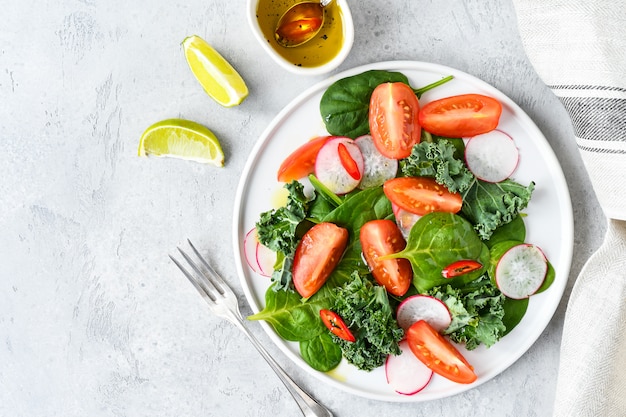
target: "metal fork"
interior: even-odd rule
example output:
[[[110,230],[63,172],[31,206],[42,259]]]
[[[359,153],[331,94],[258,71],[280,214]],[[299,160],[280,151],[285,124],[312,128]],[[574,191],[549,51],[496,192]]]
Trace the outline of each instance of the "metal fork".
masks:
[[[171,259],[185,275],[208,304],[209,308],[214,314],[227,320],[243,331],[248,338],[276,373],[296,401],[305,417],[333,417],[332,413],[314,399],[296,384],[274,360],[249,330],[245,327],[236,296],[232,290],[226,283],[215,271],[189,240],[187,240],[194,253],[200,261],[200,265],[192,260],[180,247],[177,248],[195,273],[191,273],[176,260],[173,256],[169,255]]]

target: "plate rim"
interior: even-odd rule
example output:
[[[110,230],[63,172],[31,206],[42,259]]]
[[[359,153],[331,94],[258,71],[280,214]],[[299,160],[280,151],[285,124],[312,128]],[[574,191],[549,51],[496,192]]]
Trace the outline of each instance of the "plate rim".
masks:
[[[451,397],[483,384],[505,371],[525,354],[543,333],[552,319],[562,299],[569,277],[573,255],[574,233],[573,210],[568,185],[561,165],[553,149],[544,134],[521,107],[501,91],[477,77],[463,71],[441,64],[409,60],[383,61],[357,66],[343,71],[326,78],[305,89],[288,102],[273,118],[257,139],[249,154],[236,189],[233,213],[232,241],[237,273],[247,301],[254,313],[258,312],[259,308],[253,301],[256,297],[248,286],[242,257],[243,241],[241,233],[243,229],[242,208],[248,177],[255,166],[262,149],[271,138],[272,132],[277,129],[287,116],[311,96],[325,89],[337,80],[370,70],[409,71],[430,71],[443,74],[461,75],[465,80],[474,82],[486,90],[490,90],[499,97],[505,98],[503,104],[514,110],[524,124],[524,128],[536,138],[533,142],[548,161],[555,165],[549,173],[557,175],[552,179],[560,193],[559,199],[563,204],[565,212],[561,213],[564,237],[566,242],[559,246],[562,264],[550,289],[555,292],[555,300],[539,324],[540,331],[520,344],[521,348],[507,360],[497,372],[481,377],[474,383],[467,385],[461,385],[452,393],[441,395],[420,395],[392,397],[368,393],[344,384],[325,373],[314,370],[300,357],[287,347],[290,342],[282,340],[269,324],[264,321],[259,323],[276,347],[300,368],[317,379],[338,388],[343,391],[364,398],[393,403],[415,403]]]

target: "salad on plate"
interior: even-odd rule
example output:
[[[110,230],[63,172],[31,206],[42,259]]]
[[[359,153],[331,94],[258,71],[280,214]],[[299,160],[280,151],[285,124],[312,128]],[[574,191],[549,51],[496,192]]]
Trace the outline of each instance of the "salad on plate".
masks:
[[[315,371],[330,372],[342,363],[367,373],[384,369],[384,383],[399,395],[417,395],[436,379],[471,385],[481,373],[469,357],[476,348],[487,352],[517,326],[528,311],[530,298],[549,289],[557,273],[541,247],[526,238],[526,210],[531,200],[536,183],[515,181],[520,155],[515,136],[499,123],[503,108],[498,99],[478,92],[425,100],[421,96],[448,83],[453,76],[416,89],[402,72],[374,69],[336,80],[324,91],[319,102],[319,113],[327,134],[312,132],[308,141],[298,144],[284,160],[276,162],[275,177],[288,193],[285,202],[261,213],[244,237],[245,258],[256,279],[267,281],[263,309],[247,318],[267,322],[281,339],[298,344],[300,358]]]

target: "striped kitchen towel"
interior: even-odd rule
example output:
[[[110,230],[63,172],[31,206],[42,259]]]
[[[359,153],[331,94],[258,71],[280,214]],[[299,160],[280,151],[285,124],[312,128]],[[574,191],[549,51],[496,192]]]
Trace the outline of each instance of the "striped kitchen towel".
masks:
[[[517,15],[520,35],[528,57],[540,77],[561,101],[571,117],[576,143],[598,199],[607,218],[607,233],[603,244],[586,263],[576,280],[567,306],[562,341],[554,414],[559,417],[599,417],[626,416],[626,271],[626,0],[513,0]]]

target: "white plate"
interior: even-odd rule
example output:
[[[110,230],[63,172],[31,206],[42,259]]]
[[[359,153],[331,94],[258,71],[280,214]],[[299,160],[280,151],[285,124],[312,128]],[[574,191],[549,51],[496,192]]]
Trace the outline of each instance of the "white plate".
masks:
[[[451,74],[455,79],[424,94],[420,101],[425,103],[439,98],[466,93],[479,93],[497,98],[503,104],[503,113],[498,127],[512,136],[519,148],[521,157],[519,166],[512,178],[521,184],[536,183],[536,188],[526,212],[527,241],[538,245],[543,249],[555,268],[557,278],[548,290],[531,298],[527,312],[520,324],[509,334],[489,349],[482,347],[470,352],[460,349],[475,369],[478,379],[471,385],[456,384],[436,375],[424,390],[412,396],[398,395],[387,385],[383,367],[370,372],[360,371],[343,360],[339,367],[326,374],[312,369],[300,358],[298,344],[284,341],[263,321],[262,325],[274,343],[294,362],[325,383],[354,394],[372,399],[394,402],[416,402],[446,397],[460,393],[485,382],[502,372],[523,355],[541,334],[551,319],[564,292],[569,272],[573,247],[573,219],[571,203],[565,179],[557,159],[544,136],[528,116],[512,101],[496,89],[474,77],[454,69],[434,64],[401,61],[379,63],[355,68],[337,75],[306,90],[280,112],[258,140],[243,171],[235,202],[233,240],[238,273],[246,296],[254,312],[260,311],[264,305],[264,295],[270,280],[255,274],[246,264],[243,247],[243,236],[255,225],[260,213],[275,208],[283,184],[276,181],[277,166],[295,149],[313,136],[327,134],[319,112],[320,98],[328,86],[339,79],[373,69],[381,69],[400,72],[406,75],[414,88],[419,88]]]

